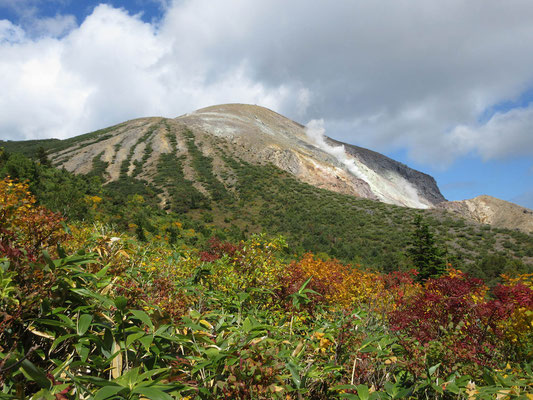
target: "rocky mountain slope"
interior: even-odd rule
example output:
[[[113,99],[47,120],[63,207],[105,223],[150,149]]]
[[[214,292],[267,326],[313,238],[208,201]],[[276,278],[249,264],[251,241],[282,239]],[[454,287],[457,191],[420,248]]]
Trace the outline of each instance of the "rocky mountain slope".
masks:
[[[446,260],[455,266],[492,279],[505,270],[526,271],[533,262],[533,235],[514,229],[501,229],[484,223],[500,223],[503,218],[473,219],[468,207],[456,206],[460,212],[450,212],[433,179],[402,164],[369,150],[340,143],[321,135],[320,123],[309,123],[307,128],[261,107],[240,105],[224,105],[205,109],[173,119],[155,117],[132,120],[105,129],[64,140],[53,139],[19,142],[1,142],[0,173],[20,179],[33,179],[36,193],[41,193],[41,200],[55,210],[80,219],[100,218],[144,239],[146,231],[153,235],[187,238],[196,231],[205,241],[212,236],[239,240],[253,233],[281,234],[286,238],[295,254],[311,251],[384,271],[393,271],[409,265],[404,253],[414,229],[413,221],[420,215],[429,226],[441,248],[446,250]],[[36,168],[40,163],[24,159],[24,155],[46,162],[41,146],[52,164],[65,170]],[[69,200],[60,204],[56,201],[58,196]],[[509,212],[500,207],[498,212]]]
[[[487,224],[509,229],[517,229],[526,232],[533,232],[533,211],[512,203],[486,195],[482,195],[472,199],[457,201],[443,202],[439,204],[439,208],[443,208],[461,216],[475,221],[482,224]]]
[[[237,175],[227,159],[239,160],[255,165],[271,164],[289,173],[301,181],[323,189],[395,205],[421,209],[434,208],[443,209],[478,223],[528,232],[533,232],[533,213],[519,206],[486,196],[460,202],[447,202],[432,177],[371,150],[343,143],[322,135],[322,131],[302,125],[263,107],[240,104],[225,104],[206,108],[172,119],[155,117],[135,119],[98,131],[64,140],[25,141],[24,150],[35,153],[38,146],[45,147],[54,165],[78,174],[95,173],[102,176],[106,182],[117,182],[126,178],[145,180],[157,187],[161,205],[168,204],[175,191],[169,189],[169,185],[183,184],[182,191],[196,190],[199,195],[213,197],[213,185],[218,186],[218,193],[222,190],[233,191]],[[194,164],[194,151],[212,166],[212,177],[201,176]],[[164,169],[167,176],[176,175],[171,180],[161,177]],[[9,142],[0,145],[10,148]]]
[[[109,182],[119,179],[121,171],[150,181],[161,155],[173,153],[177,157],[184,157],[184,176],[196,182],[193,171],[188,165],[188,150],[186,132],[190,133],[203,154],[213,159],[213,164],[222,183],[228,185],[220,175],[230,172],[223,160],[224,155],[230,155],[253,164],[272,164],[292,174],[300,180],[318,187],[338,192],[414,208],[430,208],[445,200],[432,177],[417,171],[378,153],[325,138],[317,140],[308,134],[305,127],[270,110],[256,106],[236,104],[209,107],[174,119],[144,118],[126,122],[74,143],[59,151],[53,151],[51,155],[55,165],[76,173],[87,173],[99,162],[106,163],[105,177]],[[202,191],[201,183],[197,188]]]

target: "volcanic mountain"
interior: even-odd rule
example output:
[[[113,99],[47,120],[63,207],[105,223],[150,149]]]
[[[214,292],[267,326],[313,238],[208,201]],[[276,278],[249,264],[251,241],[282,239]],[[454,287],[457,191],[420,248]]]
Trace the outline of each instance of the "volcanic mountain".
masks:
[[[221,184],[228,186],[229,181],[222,177],[231,173],[223,158],[231,156],[253,164],[271,164],[293,175],[299,180],[321,188],[387,203],[416,208],[428,208],[445,201],[433,178],[373,151],[324,138],[318,142],[307,134],[305,127],[270,110],[258,106],[235,104],[229,104],[205,108],[173,119],[155,118],[143,118],[126,122],[76,142],[61,150],[50,153],[54,164],[76,173],[87,173],[98,163],[106,163],[104,176],[107,181],[117,181],[122,173],[152,182],[162,155],[171,154],[183,158],[183,171],[185,178],[197,183],[199,191],[207,192],[191,167],[188,142],[193,135],[195,144],[204,155],[212,158],[214,170]]]
[[[432,177],[376,152],[329,138],[266,108],[241,104],[226,104],[206,108],[172,119],[156,117],[135,119],[98,131],[65,140],[35,141],[34,145],[44,145],[54,165],[77,174],[97,173],[108,183],[129,179],[146,182],[157,189],[160,204],[169,208],[176,196],[189,197],[189,203],[201,197],[217,200],[223,192],[233,192],[236,180],[234,160],[255,165],[273,165],[301,181],[323,189],[400,206],[422,209],[435,208],[444,209],[478,223],[533,232],[533,211],[496,199],[488,201],[486,197],[458,202],[447,202]],[[176,185],[182,188],[177,191],[171,188]],[[29,141],[25,146],[32,147]]]

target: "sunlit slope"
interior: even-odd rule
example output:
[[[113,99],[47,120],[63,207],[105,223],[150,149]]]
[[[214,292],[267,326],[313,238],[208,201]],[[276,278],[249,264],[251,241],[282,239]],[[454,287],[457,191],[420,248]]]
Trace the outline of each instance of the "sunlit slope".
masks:
[[[229,155],[254,164],[266,165],[270,163],[290,173],[300,180],[321,188],[388,203],[416,208],[429,208],[444,200],[433,178],[377,153],[369,160],[368,150],[350,146],[344,151],[336,141],[337,150],[331,151],[332,141],[325,147],[308,136],[303,126],[270,110],[256,106],[232,104],[206,108],[174,119],[146,118],[126,122],[95,136],[74,142],[69,146],[53,153],[54,164],[76,173],[87,173],[95,163],[106,162],[105,179],[112,181],[120,178],[121,168],[129,176],[134,175],[149,181],[163,153],[188,158],[187,135],[192,134],[200,150],[206,155],[213,158],[216,172],[224,173],[223,155]]]

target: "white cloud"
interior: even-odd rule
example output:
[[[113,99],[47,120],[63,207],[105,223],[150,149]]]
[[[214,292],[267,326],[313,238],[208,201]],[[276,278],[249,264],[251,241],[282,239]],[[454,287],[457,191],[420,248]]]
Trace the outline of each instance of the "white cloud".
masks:
[[[486,0],[431,2],[425,0],[371,1],[339,0],[335,2],[260,0],[252,2],[243,0],[151,0],[160,2],[165,12],[162,20],[150,25],[122,10],[101,4],[77,27],[72,17],[59,15],[51,19],[34,20],[33,28],[0,21],[0,82],[3,92],[0,102],[0,135],[4,138],[64,137],[95,129],[130,118],[151,115],[177,116],[201,107],[224,102],[243,102],[264,105],[299,121],[324,118],[330,136],[380,151],[389,151],[404,147],[415,160],[435,165],[448,165],[459,155],[474,151],[489,159],[531,154],[530,108],[495,115],[483,126],[476,122],[484,110],[505,100],[516,98],[533,84],[533,3],[528,0]],[[24,0],[27,9],[31,11],[37,1]],[[0,4],[13,3],[9,0],[0,0]]]
[[[24,30],[17,26],[12,24],[9,20],[0,20],[0,45],[4,45],[6,46],[10,44],[19,43],[25,39],[25,35]]]
[[[24,139],[48,137],[63,138],[136,117],[154,115],[176,116],[208,105],[234,101],[260,104],[277,109],[290,106],[292,90],[300,87],[281,84],[270,88],[251,78],[245,60],[221,72],[216,79],[211,79],[201,65],[173,48],[179,38],[159,34],[154,26],[143,22],[136,16],[128,15],[125,11],[101,4],[81,25],[62,38],[28,38],[21,29],[3,20],[0,25],[0,83],[5,94],[0,99],[0,131],[3,139]],[[302,100],[298,98],[291,102],[299,105]]]
[[[76,17],[69,15],[57,15],[54,17],[37,18],[33,20],[30,29],[32,36],[57,37],[62,37],[77,27]]]
[[[462,125],[455,128],[445,139],[450,148],[461,154],[465,154],[472,151],[477,151],[485,160],[494,159],[498,159],[516,156],[533,156],[533,105],[526,108],[519,108],[513,109],[505,113],[495,113],[488,122],[482,125],[471,127]]]

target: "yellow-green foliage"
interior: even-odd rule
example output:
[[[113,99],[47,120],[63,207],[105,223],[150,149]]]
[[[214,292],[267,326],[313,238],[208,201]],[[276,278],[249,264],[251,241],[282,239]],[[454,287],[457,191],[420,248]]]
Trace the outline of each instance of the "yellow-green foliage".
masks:
[[[250,288],[261,288],[276,291],[281,287],[281,282],[286,274],[286,264],[276,255],[287,246],[282,236],[270,240],[264,233],[259,235],[254,235],[248,240],[241,242],[238,250],[231,256],[225,256],[213,263],[211,273],[210,281],[214,288],[226,292],[237,292],[246,290]]]

